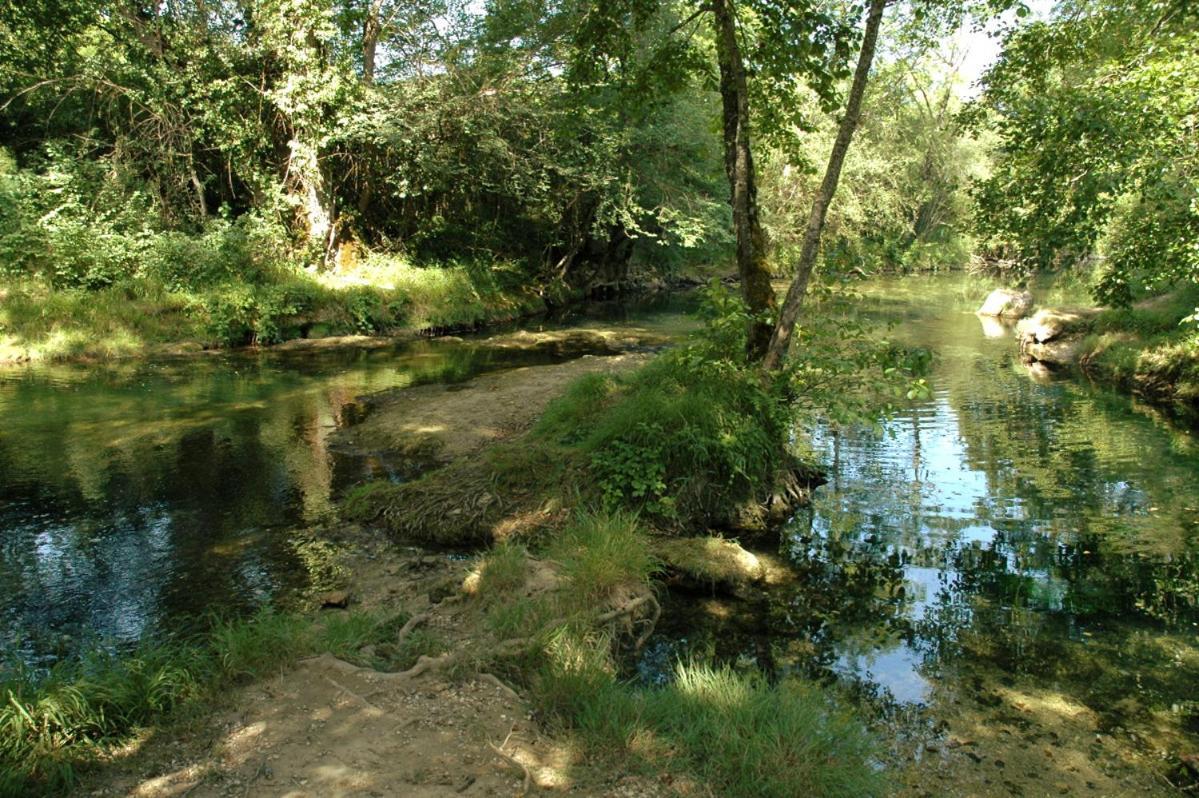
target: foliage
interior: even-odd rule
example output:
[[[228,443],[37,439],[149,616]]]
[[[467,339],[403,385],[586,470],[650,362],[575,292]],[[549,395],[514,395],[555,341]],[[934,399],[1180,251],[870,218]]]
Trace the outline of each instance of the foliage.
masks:
[[[916,54],[879,65],[873,72],[863,103],[863,112],[826,225],[822,248],[822,269],[833,274],[872,273],[879,271],[925,272],[962,268],[970,262],[975,246],[970,232],[972,203],[967,191],[972,180],[986,175],[987,166],[982,144],[956,122],[958,76],[954,67],[940,64],[934,56]],[[798,258],[810,203],[821,178],[814,165],[822,163],[835,132],[835,119],[821,118],[789,148],[769,150],[762,171],[762,202],[776,251],[775,259],[783,270]]]
[[[744,306],[718,287],[711,292],[713,323],[693,342],[661,356],[628,378],[589,379],[575,385],[567,395],[551,403],[534,434],[555,444],[571,446],[587,459],[592,483],[599,487],[606,507],[643,510],[662,520],[694,525],[726,518],[733,507],[752,498],[786,461],[791,415],[776,387],[763,383],[745,355]],[[727,315],[720,308],[735,309]]]
[[[985,92],[967,118],[998,136],[994,174],[977,188],[979,226],[989,245],[999,252],[1010,252],[1026,270],[1057,268],[1097,254],[1102,260],[1094,292],[1101,301],[1125,305],[1145,292],[1159,291],[1181,281],[1199,279],[1199,208],[1197,174],[1199,155],[1193,133],[1199,88],[1194,9],[1183,3],[1137,1],[1112,4],[1065,4],[1053,18],[1014,30],[1007,38],[1002,57],[984,77]]]

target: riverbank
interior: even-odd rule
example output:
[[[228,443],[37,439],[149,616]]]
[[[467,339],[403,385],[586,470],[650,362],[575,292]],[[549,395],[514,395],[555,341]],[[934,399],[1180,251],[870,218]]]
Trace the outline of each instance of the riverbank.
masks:
[[[511,265],[477,263],[420,268],[401,259],[377,257],[360,266],[319,273],[279,266],[250,280],[172,285],[148,276],[101,288],[54,288],[42,281],[26,280],[0,284],[0,363],[76,360],[100,361],[133,356],[159,356],[348,336],[398,336],[465,330],[539,314],[574,297],[564,284],[534,290]]]
[[[1199,287],[1192,286],[1137,303],[1126,309],[1094,308],[1048,308],[1021,322],[1018,328],[1023,353],[1037,361],[1053,365],[1077,367],[1090,378],[1155,402],[1172,405],[1191,411],[1199,409],[1199,329],[1194,321],[1185,320],[1199,309]]]
[[[734,504],[764,505],[785,441],[783,415],[759,419],[758,412],[776,407],[752,370],[707,372],[690,352],[668,354],[632,373],[639,360],[594,358],[480,379],[428,398],[422,434],[443,439],[434,449],[450,462],[407,484],[381,483],[350,500],[351,515],[375,521],[401,545],[406,539],[389,510],[399,489],[442,497],[429,513],[405,512],[402,527],[478,529],[474,508],[499,508],[487,550],[473,560],[392,553],[359,545],[346,569],[355,606],[369,613],[314,622],[287,618],[288,638],[263,645],[275,653],[254,671],[287,671],[240,694],[236,722],[224,716],[219,744],[191,746],[172,730],[158,747],[145,733],[128,753],[105,752],[97,789],[143,795],[213,794],[276,783],[300,794],[342,795],[370,784],[408,784],[415,794],[448,795],[453,791],[573,786],[580,794],[673,794],[712,790],[726,795],[879,794],[880,774],[865,766],[875,747],[863,726],[819,687],[791,680],[769,686],[761,677],[699,662],[681,665],[670,687],[634,688],[619,678],[628,655],[643,646],[658,616],[657,583],[668,548],[654,545],[654,536],[670,538]],[[377,402],[359,426],[398,424],[397,441],[410,437],[414,403],[399,396]],[[234,683],[224,673],[245,673],[220,645],[200,644],[214,676],[196,696],[211,696]],[[92,696],[94,682],[69,680],[20,705],[31,718],[64,695]],[[508,412],[507,424],[463,434],[435,421],[451,417],[467,428],[482,420],[468,413],[481,402]],[[124,713],[130,730],[173,708],[166,700],[159,710]],[[488,483],[452,478],[479,463],[495,469]],[[406,672],[394,670],[410,663],[416,631],[425,634],[422,657]],[[251,639],[270,623],[259,617],[243,627]],[[79,752],[64,744],[64,758],[90,751],[85,727]],[[324,650],[337,657],[296,663],[299,656]],[[23,730],[36,758],[38,723]],[[651,448],[625,432],[665,439]],[[496,492],[493,502],[476,501],[479,488]],[[440,544],[483,541],[458,535]],[[420,532],[406,538],[429,542],[437,536]],[[388,447],[377,429],[365,438]],[[567,388],[542,414],[545,400]],[[98,743],[122,730],[104,729]]]
[[[320,272],[302,268],[289,261],[246,269],[246,276],[228,280],[164,281],[153,272],[103,287],[55,287],[43,280],[0,278],[0,366],[44,362],[102,362],[131,358],[163,358],[235,350],[301,351],[390,345],[399,339],[463,333],[548,314],[562,308],[629,294],[693,289],[720,275],[710,268],[692,267],[687,274],[663,277],[648,273],[630,275],[623,283],[582,286],[530,278],[524,266],[511,262],[478,260],[416,266],[400,255],[364,252],[357,258]]]

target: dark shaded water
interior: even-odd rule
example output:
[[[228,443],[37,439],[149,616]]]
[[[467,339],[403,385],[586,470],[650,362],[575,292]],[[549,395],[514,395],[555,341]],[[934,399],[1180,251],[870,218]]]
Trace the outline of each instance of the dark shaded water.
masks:
[[[109,366],[47,366],[0,371],[0,650],[42,663],[77,650],[84,639],[127,643],[198,612],[241,612],[319,584],[328,574],[330,546],[315,529],[332,519],[337,490],[358,478],[360,463],[341,461],[326,443],[330,434],[357,411],[356,396],[433,381],[460,381],[481,372],[562,359],[566,354],[495,347],[484,337],[408,342],[384,349],[184,359],[166,363],[120,363]],[[525,324],[526,329],[571,326],[638,327],[646,319],[668,334],[683,325],[680,301],[666,300],[591,307],[585,315],[553,322]]]

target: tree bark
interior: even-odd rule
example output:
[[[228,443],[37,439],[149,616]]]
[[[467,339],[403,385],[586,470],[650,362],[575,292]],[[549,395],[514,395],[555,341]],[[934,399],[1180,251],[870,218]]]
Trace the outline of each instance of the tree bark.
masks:
[[[750,142],[748,97],[746,74],[737,37],[737,26],[730,0],[711,0],[717,44],[723,112],[723,140],[726,172],[730,186],[730,198],[736,242],[736,258],[743,296],[752,316],[748,338],[748,353],[752,359],[759,359],[766,351],[772,329],[770,321],[777,307],[766,258],[766,236],[759,222],[755,173]]]
[[[837,187],[845,157],[860,117],[861,104],[875,52],[880,24],[887,0],[870,0],[863,40],[844,114],[841,120],[823,180],[813,202],[805,232],[800,258],[762,364],[766,371],[778,369],[787,355],[793,331],[798,320],[819,250],[820,240],[828,209]]]
[[[362,50],[363,64],[363,82],[368,85],[373,84],[375,75],[378,43],[382,27],[382,3],[378,0],[372,0],[368,5],[363,28]]]

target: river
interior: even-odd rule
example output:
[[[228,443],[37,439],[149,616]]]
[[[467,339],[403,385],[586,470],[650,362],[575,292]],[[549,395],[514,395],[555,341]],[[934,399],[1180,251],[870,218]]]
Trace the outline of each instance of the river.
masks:
[[[786,552],[801,575],[799,586],[755,605],[711,599],[676,601],[662,633],[640,667],[649,679],[666,672],[677,657],[698,655],[781,673],[798,673],[839,685],[873,708],[897,741],[896,752],[917,761],[950,744],[968,752],[972,772],[925,769],[913,794],[949,792],[955,782],[961,794],[1126,794],[1162,784],[1141,785],[1146,768],[1164,769],[1172,753],[1199,751],[1199,438],[1163,413],[1078,376],[1057,375],[1023,365],[1010,329],[972,314],[986,292],[957,276],[874,281],[866,287],[861,309],[900,342],[936,351],[930,394],[875,430],[834,430],[815,424],[807,432],[830,480],[785,531]],[[1067,766],[1065,750],[1080,758]]]
[[[126,646],[148,635],[185,629],[201,613],[238,614],[268,603],[285,603],[332,580],[327,526],[335,523],[335,502],[343,489],[363,478],[363,461],[341,457],[329,443],[330,433],[359,414],[358,396],[431,382],[460,382],[487,371],[554,362],[588,352],[531,351],[492,344],[504,329],[483,335],[399,342],[383,348],[344,348],[315,352],[213,355],[160,362],[126,361],[103,365],[34,366],[0,371],[0,650],[29,664],[44,665],[93,645]],[[646,323],[667,336],[689,327],[689,299],[659,297],[626,304],[600,303],[554,319],[529,320],[523,329],[595,328],[641,330]]]
[[[986,292],[962,277],[874,281],[866,287],[861,309],[903,342],[933,349],[932,392],[875,430],[835,430],[813,421],[805,431],[830,480],[786,530],[787,553],[802,576],[797,587],[749,605],[709,599],[678,601],[640,665],[647,679],[666,672],[676,657],[700,654],[778,674],[797,673],[838,684],[870,707],[915,760],[952,746],[971,751],[980,773],[961,777],[1019,795],[1055,752],[1085,751],[1061,789],[1132,790],[1132,774],[1161,757],[1199,749],[1199,440],[1150,406],[1079,379],[1031,370],[1021,363],[1010,331],[981,321],[971,313]],[[361,476],[361,463],[343,463],[326,444],[329,433],[352,416],[362,394],[431,381],[451,381],[548,358],[489,346],[484,336],[298,355],[230,355],[157,363],[27,368],[0,372],[0,641],[29,662],[48,662],[89,640],[132,641],[203,611],[238,612],[319,586],[327,559],[318,528],[331,521],[338,490]],[[680,329],[680,308],[672,304],[609,310],[560,323]]]

